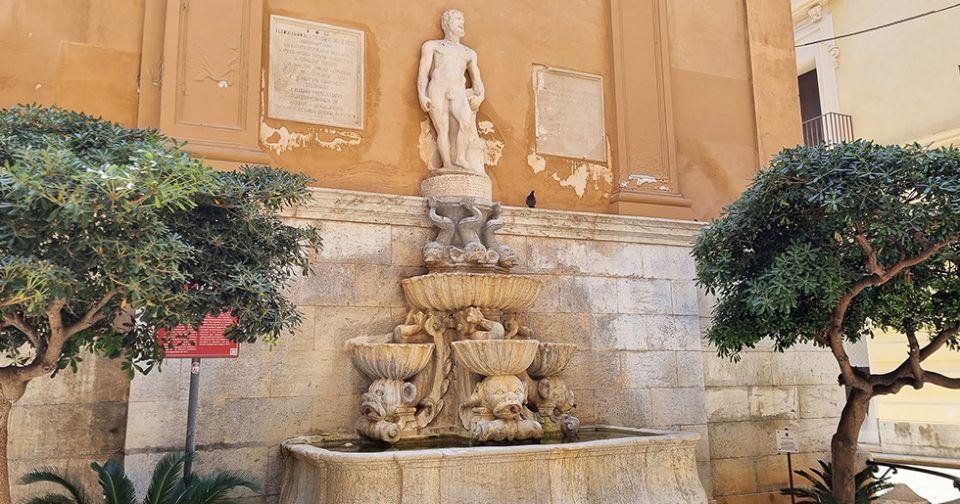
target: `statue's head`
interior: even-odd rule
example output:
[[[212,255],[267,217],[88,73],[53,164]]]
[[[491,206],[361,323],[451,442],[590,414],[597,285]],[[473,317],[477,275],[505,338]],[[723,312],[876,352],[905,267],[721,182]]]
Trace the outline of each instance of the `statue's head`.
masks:
[[[460,10],[454,9],[448,9],[441,15],[441,27],[446,37],[447,36],[453,36],[460,37],[464,36],[464,15]]]

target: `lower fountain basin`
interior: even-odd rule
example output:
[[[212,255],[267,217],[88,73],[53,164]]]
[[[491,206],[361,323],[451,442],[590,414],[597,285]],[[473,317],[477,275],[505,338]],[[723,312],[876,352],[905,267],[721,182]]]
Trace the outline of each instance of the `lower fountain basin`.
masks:
[[[492,446],[442,447],[429,440],[420,441],[425,447],[409,446],[383,447],[384,452],[358,450],[363,441],[312,437],[295,438],[283,442],[285,469],[279,504],[333,504],[389,502],[498,504],[502,503],[655,504],[707,504],[707,498],[698,476],[694,448],[700,436],[695,433],[599,426],[581,428],[582,441],[554,443],[544,439],[537,443]]]

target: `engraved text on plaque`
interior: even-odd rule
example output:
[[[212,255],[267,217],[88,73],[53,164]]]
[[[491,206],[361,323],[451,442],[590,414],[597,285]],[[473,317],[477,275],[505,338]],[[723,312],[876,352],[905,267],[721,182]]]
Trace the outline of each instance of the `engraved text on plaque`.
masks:
[[[271,16],[269,50],[268,117],[339,127],[363,129],[363,73],[364,35],[362,31],[280,16]]]
[[[603,84],[601,76],[553,68],[535,67],[534,72],[534,84],[536,93],[536,145],[538,153],[603,162],[606,158],[606,147],[603,102]]]

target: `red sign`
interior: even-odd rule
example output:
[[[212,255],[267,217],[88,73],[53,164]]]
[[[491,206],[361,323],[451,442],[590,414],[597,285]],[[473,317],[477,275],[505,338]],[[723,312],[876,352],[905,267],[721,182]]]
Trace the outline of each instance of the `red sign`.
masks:
[[[228,311],[217,316],[207,315],[197,329],[179,325],[169,332],[162,329],[158,331],[157,336],[158,340],[165,350],[165,358],[236,358],[239,354],[239,343],[228,340],[224,335],[226,328],[236,323],[236,319]]]

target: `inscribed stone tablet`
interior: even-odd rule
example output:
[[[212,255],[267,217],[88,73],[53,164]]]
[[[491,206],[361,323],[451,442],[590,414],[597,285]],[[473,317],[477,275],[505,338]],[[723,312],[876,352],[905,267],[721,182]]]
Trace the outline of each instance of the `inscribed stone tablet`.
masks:
[[[536,104],[537,152],[545,154],[599,161],[606,161],[606,151],[602,76],[552,68],[536,67],[534,73]]]
[[[362,31],[279,16],[271,16],[269,49],[270,57],[268,93],[268,116],[272,118],[356,129],[363,129],[363,87],[364,35]]]

